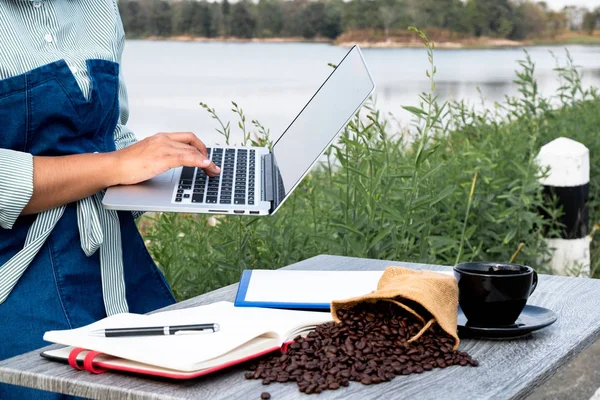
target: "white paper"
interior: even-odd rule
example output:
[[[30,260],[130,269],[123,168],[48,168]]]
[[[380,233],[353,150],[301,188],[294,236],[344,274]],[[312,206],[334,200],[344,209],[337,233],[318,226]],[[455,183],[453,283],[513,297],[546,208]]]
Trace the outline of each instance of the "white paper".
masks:
[[[299,270],[252,270],[251,276],[246,295],[244,300],[248,302],[319,304],[329,304],[334,300],[342,300],[367,294],[377,289],[377,284],[384,271],[321,271]],[[433,271],[448,275],[453,275],[452,271]]]

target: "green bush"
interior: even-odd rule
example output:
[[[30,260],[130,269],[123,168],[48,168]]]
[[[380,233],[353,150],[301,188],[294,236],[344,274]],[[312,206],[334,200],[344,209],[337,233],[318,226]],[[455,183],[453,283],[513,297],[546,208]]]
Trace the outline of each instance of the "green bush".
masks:
[[[338,142],[327,151],[325,159],[304,181],[274,216],[259,218],[158,213],[145,218],[143,231],[150,251],[171,284],[178,298],[183,299],[238,281],[242,270],[253,268],[277,268],[323,253],[350,256],[452,265],[458,261],[475,260],[508,261],[522,242],[526,245],[517,260],[542,270],[547,251],[543,237],[558,231],[554,220],[561,212],[554,207],[545,205],[538,180],[543,172],[535,163],[535,156],[542,145],[558,136],[567,136],[586,144],[594,155],[600,121],[600,99],[595,91],[582,89],[575,67],[570,62],[557,72],[564,83],[556,97],[560,107],[555,110],[537,91],[533,64],[528,56],[521,62],[516,81],[521,93],[489,110],[477,111],[463,102],[439,103],[435,91],[435,73],[433,47],[424,37],[431,66],[427,73],[431,81],[431,92],[421,94],[418,106],[404,107],[415,116],[411,133],[391,129],[371,103],[345,129]],[[268,131],[254,120],[252,129],[247,128],[243,111],[234,103],[233,111],[238,115],[244,143],[268,144]],[[598,195],[599,161],[594,158],[592,168],[592,218],[599,218]],[[231,136],[230,124],[222,122],[213,110],[202,104],[220,124],[219,132],[229,141]],[[544,219],[539,212],[543,208],[552,218]]]

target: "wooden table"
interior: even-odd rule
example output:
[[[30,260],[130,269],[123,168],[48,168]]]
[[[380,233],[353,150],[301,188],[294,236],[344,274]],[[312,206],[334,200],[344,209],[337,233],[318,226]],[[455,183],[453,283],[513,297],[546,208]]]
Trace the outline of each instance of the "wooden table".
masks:
[[[538,287],[528,303],[549,308],[558,313],[558,320],[554,325],[536,332],[524,339],[503,341],[463,340],[459,347],[481,362],[479,367],[454,367],[438,369],[418,375],[397,376],[391,382],[367,386],[352,382],[349,387],[334,391],[326,391],[314,397],[320,399],[394,399],[496,399],[523,398],[548,379],[555,371],[596,340],[600,333],[600,280],[541,275]],[[74,370],[69,366],[41,359],[38,350],[0,362],[0,381],[57,392],[98,399],[259,399],[262,391],[268,391],[274,400],[306,398],[297,388],[295,383],[263,385],[258,381],[244,379],[242,367],[190,381],[178,382],[145,378],[117,373],[96,375]],[[415,269],[450,270],[450,267],[321,255],[292,265],[285,269],[360,270],[382,270],[391,265],[400,265]],[[225,300],[234,301],[237,284],[176,304],[170,308],[183,308]]]

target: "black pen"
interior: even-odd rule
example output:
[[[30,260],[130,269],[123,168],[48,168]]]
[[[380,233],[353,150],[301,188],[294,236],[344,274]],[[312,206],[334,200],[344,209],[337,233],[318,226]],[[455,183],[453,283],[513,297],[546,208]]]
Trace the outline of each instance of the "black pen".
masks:
[[[191,334],[217,332],[220,326],[216,323],[208,323],[206,324],[176,325],[170,326],[139,327],[121,328],[111,328],[92,331],[89,333],[94,336],[111,337],[147,336],[153,336],[184,335]]]

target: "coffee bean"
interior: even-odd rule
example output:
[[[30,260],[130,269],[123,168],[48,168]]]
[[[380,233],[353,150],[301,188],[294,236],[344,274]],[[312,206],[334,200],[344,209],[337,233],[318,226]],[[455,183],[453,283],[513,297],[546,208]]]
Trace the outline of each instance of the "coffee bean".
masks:
[[[298,364],[294,363],[295,364],[291,364],[285,368],[285,371],[289,373],[290,373],[298,369]]]
[[[436,367],[443,368],[453,365],[465,365],[477,366],[478,362],[474,360],[466,353],[453,350],[454,340],[436,325],[431,326],[418,340],[408,344],[409,339],[421,330],[423,324],[411,314],[392,304],[380,302],[373,304],[360,304],[350,309],[342,310],[338,313],[341,323],[327,323],[319,326],[305,337],[297,337],[284,354],[263,359],[256,364],[249,367],[249,371],[244,374],[246,379],[262,379],[262,383],[266,385],[275,382],[284,382],[295,381],[300,392],[308,394],[337,389],[349,385],[350,380],[369,385],[391,380],[397,375],[407,375],[431,370]]]
[[[261,399],[266,400],[270,399],[271,397],[270,393],[266,392],[263,392],[261,395]]]

